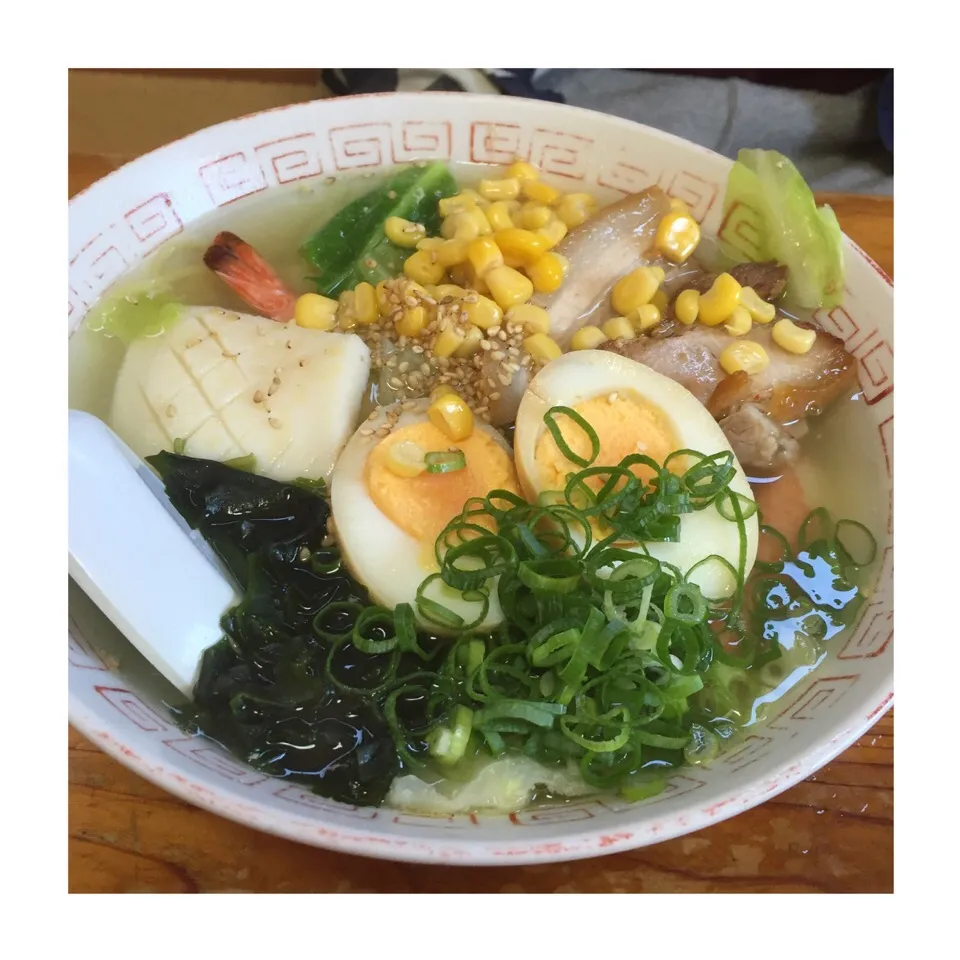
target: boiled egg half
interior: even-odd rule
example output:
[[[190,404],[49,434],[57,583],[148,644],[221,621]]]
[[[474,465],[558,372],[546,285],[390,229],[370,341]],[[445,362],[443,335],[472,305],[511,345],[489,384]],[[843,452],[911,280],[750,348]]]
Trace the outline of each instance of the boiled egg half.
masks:
[[[401,603],[411,603],[422,627],[440,635],[451,630],[424,617],[417,611],[417,591],[424,579],[439,571],[435,550],[437,537],[471,497],[485,497],[494,489],[505,489],[519,496],[519,487],[509,445],[495,429],[476,419],[471,435],[454,443],[427,416],[428,398],[380,409],[355,432],[336,463],[331,482],[331,502],[337,540],[347,566],[378,603],[390,609]],[[466,462],[462,468],[443,473],[420,472],[411,476],[403,467],[407,457],[399,455],[413,447],[425,453],[459,450]],[[423,596],[440,604],[470,624],[483,607],[435,579]],[[496,577],[488,581],[489,607],[486,616],[474,629],[490,631],[504,619],[496,594]]]
[[[515,453],[518,476],[527,499],[533,500],[546,491],[563,491],[568,475],[583,469],[565,456],[544,422],[544,416],[555,406],[571,407],[594,429],[601,446],[593,466],[618,465],[628,454],[643,453],[661,465],[672,452],[685,449],[709,455],[732,450],[722,430],[704,406],[684,387],[638,362],[607,351],[571,351],[543,367],[523,395],[516,422]],[[721,515],[715,504],[681,516],[679,542],[647,542],[644,547],[653,557],[673,564],[685,573],[711,554],[721,556],[737,570],[741,539],[737,524]],[[691,578],[708,598],[727,597],[735,590],[735,580],[721,563],[708,563],[694,571]],[[593,447],[587,434],[570,418],[559,416],[555,422],[572,453],[589,460]],[[745,521],[747,547],[745,575],[752,569],[757,553],[758,523],[755,514]],[[736,472],[729,489],[753,500],[746,475],[734,456]],[[649,481],[654,471],[640,464],[632,469],[642,481]],[[676,458],[678,474],[696,462],[688,458]],[[586,481],[597,490],[606,478],[598,477]],[[643,546],[623,542],[622,547],[643,552]]]

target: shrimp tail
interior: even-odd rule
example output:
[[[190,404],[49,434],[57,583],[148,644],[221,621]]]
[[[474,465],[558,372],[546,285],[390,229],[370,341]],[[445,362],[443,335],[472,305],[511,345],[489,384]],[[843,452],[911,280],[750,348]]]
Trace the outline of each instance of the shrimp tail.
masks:
[[[250,245],[233,233],[223,232],[217,234],[212,244],[206,251],[203,258],[206,266],[215,273],[248,304],[260,314],[279,322],[287,322],[293,319],[296,297],[285,285],[267,261]]]

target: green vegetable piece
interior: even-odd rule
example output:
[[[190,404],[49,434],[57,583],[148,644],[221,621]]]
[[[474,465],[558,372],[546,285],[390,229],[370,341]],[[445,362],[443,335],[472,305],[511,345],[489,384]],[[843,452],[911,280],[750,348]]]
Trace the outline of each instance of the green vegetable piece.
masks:
[[[158,336],[172,328],[181,317],[183,307],[159,286],[155,285],[141,289],[120,291],[110,297],[95,309],[88,322],[89,329],[118,339],[127,344],[143,337]]]
[[[797,306],[809,309],[835,307],[843,301],[844,281],[843,238],[836,216],[829,206],[817,207],[813,193],[793,163],[777,151],[746,149],[740,151],[728,178],[724,204],[725,218],[735,206],[738,229],[721,238],[731,254],[752,261],[776,260],[788,268],[788,296]]]
[[[234,469],[249,473],[255,473],[257,464],[256,456],[252,454],[245,455],[224,461],[224,466],[230,467]],[[174,452],[183,452],[174,450]]]
[[[312,278],[321,294],[332,297],[365,281],[375,284],[400,274],[406,259],[413,251],[396,246],[386,238],[383,227],[387,217],[396,216],[425,225],[428,236],[438,234],[440,226],[439,200],[457,193],[456,183],[445,164],[433,163],[423,167],[407,167],[387,182],[350,203],[302,245],[300,253],[319,273]]]

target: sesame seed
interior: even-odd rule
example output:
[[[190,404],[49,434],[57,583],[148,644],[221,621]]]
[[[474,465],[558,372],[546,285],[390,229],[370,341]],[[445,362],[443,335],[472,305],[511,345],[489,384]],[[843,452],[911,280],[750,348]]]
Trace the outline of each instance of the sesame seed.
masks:
[[[391,378],[388,382],[389,386],[394,389],[398,389],[402,387],[402,381],[398,378]]]
[[[505,353],[500,350],[496,350],[491,352],[491,358],[497,361],[502,361],[505,357]]]
[[[497,326],[493,326],[488,329],[488,335],[495,336],[499,334],[502,328],[498,325]]]
[[[397,194],[395,190],[390,190],[387,195],[389,199],[393,200],[397,198]]]
[[[307,362],[305,358],[303,358],[299,360],[299,367],[303,368],[304,367],[306,366],[306,362]]]
[[[498,338],[502,341],[506,341],[507,339],[507,334],[505,331],[501,330],[498,334]]]
[[[177,411],[176,407],[171,403],[166,409],[166,415],[168,418],[172,418],[176,416]]]
[[[424,375],[428,375],[431,371],[430,365],[425,362],[420,365],[420,370]]]
[[[264,399],[264,395],[261,390],[257,390],[253,396],[253,403],[261,403]]]
[[[303,545],[300,550],[298,556],[301,561],[305,561],[309,559],[311,555],[309,548]]]
[[[501,399],[501,392],[495,391],[488,396],[491,401],[496,401]]]
[[[412,400],[406,400],[402,402],[401,406],[403,410],[408,410],[413,409],[416,405],[416,401]]]
[[[367,427],[362,427],[359,432],[363,436],[371,436],[374,432],[373,428]]]
[[[503,386],[509,386],[512,381],[512,376],[501,374],[497,378]]]
[[[486,379],[486,384],[492,389],[496,387],[496,381],[492,377]]]
[[[411,348],[415,354],[424,354],[424,348],[419,345],[415,345]]]
[[[292,349],[292,341],[287,340],[289,341],[286,342],[286,348],[288,349]]]
[[[390,432],[390,428],[385,426],[380,428],[376,431],[376,435],[382,438],[388,436]]]
[[[378,416],[378,413],[379,412],[375,411],[370,413],[368,417],[368,421],[372,421],[376,420]]]
[[[615,403],[618,397],[618,392],[613,392],[608,395],[608,403]]]
[[[203,342],[200,338],[193,338],[184,345],[188,349],[197,346]]]
[[[399,364],[398,371],[401,373],[405,373],[409,369],[410,365],[409,361],[404,361]]]
[[[492,349],[492,345],[489,340],[481,339],[480,343],[481,350],[488,351]]]
[[[268,422],[272,428],[276,429],[280,429],[282,427],[282,423],[279,419],[274,417],[268,418]]]
[[[267,396],[272,396],[277,391],[278,387],[278,382],[274,381],[270,386],[267,391]]]

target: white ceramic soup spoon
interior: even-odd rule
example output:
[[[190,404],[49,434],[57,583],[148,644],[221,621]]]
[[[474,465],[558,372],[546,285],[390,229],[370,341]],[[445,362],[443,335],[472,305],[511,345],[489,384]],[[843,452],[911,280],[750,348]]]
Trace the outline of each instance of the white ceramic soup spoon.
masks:
[[[231,579],[199,533],[192,531],[169,501],[159,478],[101,420],[81,411],[69,411],[69,573],[111,621],[158,670],[181,691],[191,697],[202,652],[221,638],[220,618],[239,598]]]

